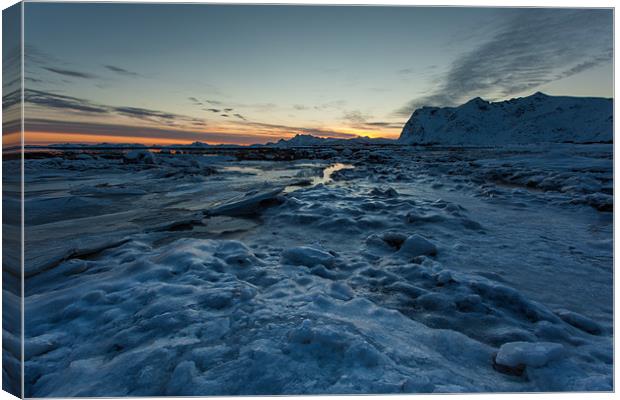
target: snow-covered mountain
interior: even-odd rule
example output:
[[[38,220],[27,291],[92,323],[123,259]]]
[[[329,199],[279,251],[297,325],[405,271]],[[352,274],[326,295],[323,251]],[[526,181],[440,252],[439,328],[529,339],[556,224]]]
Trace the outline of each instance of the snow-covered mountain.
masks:
[[[613,140],[613,99],[588,97],[551,96],[538,92],[530,96],[498,102],[489,102],[477,97],[458,107],[425,107],[415,110],[403,129],[399,141],[404,144],[478,145],[487,145],[520,144],[550,142],[573,142],[577,143],[598,142],[608,142]]]
[[[347,139],[331,138],[327,138],[319,137],[307,134],[298,134],[289,139],[281,139],[275,143],[269,143],[264,146],[285,148],[294,147],[327,146],[342,145],[361,145],[382,144],[393,143],[395,142],[387,139],[363,137],[359,136],[354,138]]]

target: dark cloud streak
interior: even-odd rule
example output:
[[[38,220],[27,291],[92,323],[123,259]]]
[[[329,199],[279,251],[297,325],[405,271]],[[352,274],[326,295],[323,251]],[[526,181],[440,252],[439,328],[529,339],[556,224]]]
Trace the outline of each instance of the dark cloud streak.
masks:
[[[188,97],[188,101],[189,100],[195,105],[201,106],[204,104],[197,99],[198,98],[192,97]]]
[[[63,69],[59,68],[51,67],[42,67],[46,70],[57,74],[74,78],[89,79],[96,79],[99,77],[97,76],[89,73],[72,70]]]
[[[26,89],[24,95],[24,99],[26,103],[34,104],[39,106],[65,110],[90,113],[103,114],[110,112],[105,106],[100,106],[92,103],[86,100],[70,96],[62,95],[31,89]]]
[[[84,99],[39,90],[27,89],[25,92],[25,102],[29,104],[55,109],[61,109],[81,113],[105,115],[116,115],[163,124],[168,126],[176,124],[178,122],[204,126],[204,121],[200,119],[172,113],[136,107],[124,106],[113,106],[97,104]],[[20,100],[14,94],[10,93],[3,97],[3,104],[8,106]]]
[[[149,119],[153,118],[171,121],[178,117],[176,114],[167,113],[163,112],[140,108],[132,107],[114,107],[113,111],[117,112],[118,114],[141,119]]]
[[[414,99],[394,114],[401,116],[409,116],[414,109],[424,105],[447,106],[455,105],[476,96],[482,96],[494,98],[511,96],[528,91],[548,83],[574,75],[612,60],[612,10],[529,9],[523,9],[518,11],[487,41],[456,59],[436,90],[429,95]]]
[[[350,123],[352,127],[359,129],[363,129],[370,130],[380,128],[402,128],[402,123],[397,123],[382,121],[369,121],[372,116],[363,114],[360,110],[354,110],[352,111],[348,111],[344,113],[343,118],[346,121]]]
[[[136,72],[130,71],[123,68],[111,65],[104,65],[105,68],[111,71],[121,75],[132,77],[138,77],[141,75],[137,73]]]

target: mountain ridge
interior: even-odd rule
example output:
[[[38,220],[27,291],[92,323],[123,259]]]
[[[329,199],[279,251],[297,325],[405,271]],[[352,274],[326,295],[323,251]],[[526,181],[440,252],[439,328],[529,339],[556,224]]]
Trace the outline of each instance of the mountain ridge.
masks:
[[[440,145],[492,145],[565,142],[583,143],[602,142],[609,142],[613,140],[613,99],[596,97],[551,96],[537,91],[533,95],[502,101],[492,102],[476,97],[459,106],[453,107],[434,107],[426,106],[416,109],[405,125],[398,140],[401,144]]]

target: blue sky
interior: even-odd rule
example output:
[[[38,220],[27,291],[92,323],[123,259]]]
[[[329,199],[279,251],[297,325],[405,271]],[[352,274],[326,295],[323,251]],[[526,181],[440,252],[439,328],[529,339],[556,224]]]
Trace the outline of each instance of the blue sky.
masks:
[[[528,95],[536,91],[559,95],[612,97],[612,10],[384,7],[184,5],[180,4],[41,3],[25,3],[26,125],[28,142],[87,141],[138,141],[146,143],[202,141],[216,143],[253,143],[271,141],[301,133],[338,137],[365,135],[376,137],[397,137],[411,112],[421,105],[455,106],[475,96],[496,100]]]

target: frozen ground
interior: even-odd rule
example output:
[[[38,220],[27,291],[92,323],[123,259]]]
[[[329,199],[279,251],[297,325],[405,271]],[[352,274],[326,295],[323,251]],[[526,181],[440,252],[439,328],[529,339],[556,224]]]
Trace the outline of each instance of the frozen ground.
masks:
[[[612,390],[612,348],[612,145],[562,145],[500,149],[424,149],[384,146],[352,148],[287,149],[287,161],[264,160],[280,157],[265,151],[261,156],[147,153],[67,153],[26,160],[26,396],[194,395]]]

